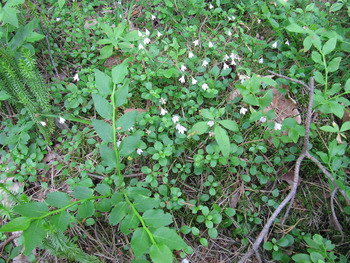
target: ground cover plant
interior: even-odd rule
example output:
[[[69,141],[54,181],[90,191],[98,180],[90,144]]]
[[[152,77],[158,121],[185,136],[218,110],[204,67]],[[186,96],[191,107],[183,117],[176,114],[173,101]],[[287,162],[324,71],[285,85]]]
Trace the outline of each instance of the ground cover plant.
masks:
[[[350,204],[348,135],[350,128],[349,24],[350,6],[346,1],[313,3],[304,0],[284,1],[230,1],[226,0],[156,1],[38,1],[8,0],[0,3],[0,111],[2,119],[0,132],[1,158],[1,217],[0,240],[1,262],[21,261],[38,262],[204,262],[347,262],[349,258],[349,228]]]

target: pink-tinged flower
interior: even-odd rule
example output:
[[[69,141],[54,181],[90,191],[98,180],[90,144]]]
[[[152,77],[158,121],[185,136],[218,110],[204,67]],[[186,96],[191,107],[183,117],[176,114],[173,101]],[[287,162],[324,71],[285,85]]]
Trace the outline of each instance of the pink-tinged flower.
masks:
[[[200,45],[199,44],[199,40],[195,40],[194,42],[193,40],[193,44],[196,46]]]
[[[182,83],[185,83],[185,77],[183,76],[178,80]]]
[[[205,91],[210,87],[205,83],[202,85],[202,89]]]
[[[180,71],[184,71],[188,68],[184,65],[182,65],[180,69],[182,70]]]
[[[274,129],[277,130],[281,130],[282,126],[282,124],[276,123],[275,124]]]
[[[162,33],[158,31],[157,30],[157,35],[158,37],[162,36]]]
[[[205,60],[204,60],[202,64],[202,66],[206,67],[209,63]]]
[[[191,80],[192,80],[192,85],[194,85],[198,82],[193,76]]]
[[[64,124],[66,120],[64,118],[60,117],[59,118],[59,122],[60,124]]]
[[[225,63],[224,62],[223,69],[224,70],[225,70],[229,68],[229,66]]]
[[[139,50],[144,49],[144,46],[140,43],[138,47]]]
[[[265,123],[267,119],[266,118],[266,117],[262,116],[260,119],[260,122],[264,123],[264,121]]]
[[[162,116],[163,116],[168,113],[168,111],[162,108],[161,107],[160,114]]]
[[[141,155],[143,152],[143,150],[139,148],[138,148],[136,152],[137,152],[137,154]]]
[[[46,122],[42,121],[41,120],[40,124],[45,127],[47,125]]]
[[[176,125],[176,128],[180,134],[184,134],[184,133],[187,129],[179,123]]]
[[[209,127],[215,126],[213,125],[215,124],[213,120],[209,120],[211,121],[207,121],[209,122],[207,123]]]
[[[165,99],[161,97],[159,101],[162,105],[166,104],[166,100]]]
[[[215,136],[215,133],[213,131],[209,131],[209,137],[211,137]]]
[[[189,52],[188,57],[191,58],[195,55],[191,52]]]
[[[248,110],[249,109],[247,109],[244,107],[243,106],[240,110],[240,114],[241,114],[245,115]]]
[[[272,44],[272,48],[277,48],[277,46],[278,42],[276,41]]]
[[[146,45],[150,43],[150,39],[147,37],[146,37],[143,42],[144,42],[145,46]]]
[[[208,47],[211,48],[213,47],[213,43],[211,42],[209,42]]]
[[[77,72],[74,76],[73,81],[77,81],[77,83],[80,79],[78,74]]]
[[[178,122],[179,121],[179,117],[176,115],[172,117],[172,120],[174,124]]]
[[[151,131],[150,130],[146,130],[145,133],[148,135],[150,135]]]

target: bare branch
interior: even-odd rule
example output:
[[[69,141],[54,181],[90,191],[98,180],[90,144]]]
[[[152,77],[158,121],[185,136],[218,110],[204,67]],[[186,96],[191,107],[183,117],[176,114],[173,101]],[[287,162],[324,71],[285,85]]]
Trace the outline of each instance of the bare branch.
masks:
[[[299,80],[288,77],[274,72],[270,70],[268,70],[268,72],[281,78],[286,79],[301,85],[307,89],[307,90],[311,92],[311,91],[310,87],[303,82]]]
[[[332,192],[331,197],[331,209],[334,222],[336,227],[339,231],[341,235],[341,242],[345,241],[344,240],[344,234],[342,230],[342,227],[337,218],[337,216],[335,211],[334,204],[335,195],[337,191],[339,188],[337,187],[336,186]]]

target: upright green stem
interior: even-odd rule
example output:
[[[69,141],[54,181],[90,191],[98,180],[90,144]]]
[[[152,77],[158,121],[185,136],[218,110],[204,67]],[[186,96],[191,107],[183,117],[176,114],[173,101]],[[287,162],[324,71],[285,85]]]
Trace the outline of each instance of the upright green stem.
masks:
[[[327,94],[328,84],[328,71],[327,67],[326,60],[325,56],[321,50],[319,50],[321,54],[323,59],[323,63],[325,71],[325,94]]]

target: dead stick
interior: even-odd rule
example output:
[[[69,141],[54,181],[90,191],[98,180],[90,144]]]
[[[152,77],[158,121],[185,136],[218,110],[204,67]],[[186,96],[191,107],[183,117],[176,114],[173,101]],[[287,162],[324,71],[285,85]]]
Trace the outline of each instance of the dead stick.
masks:
[[[344,234],[342,230],[342,227],[337,218],[337,217],[334,206],[334,201],[336,193],[339,188],[337,187],[335,187],[331,194],[331,208],[333,219],[337,229],[338,229],[341,235],[341,242],[345,241],[344,240]]]
[[[299,80],[294,79],[280,74],[274,72],[270,70],[268,70],[268,72],[281,78],[283,78],[299,84],[306,88],[307,90],[311,92],[311,90],[309,86],[303,82]]]

